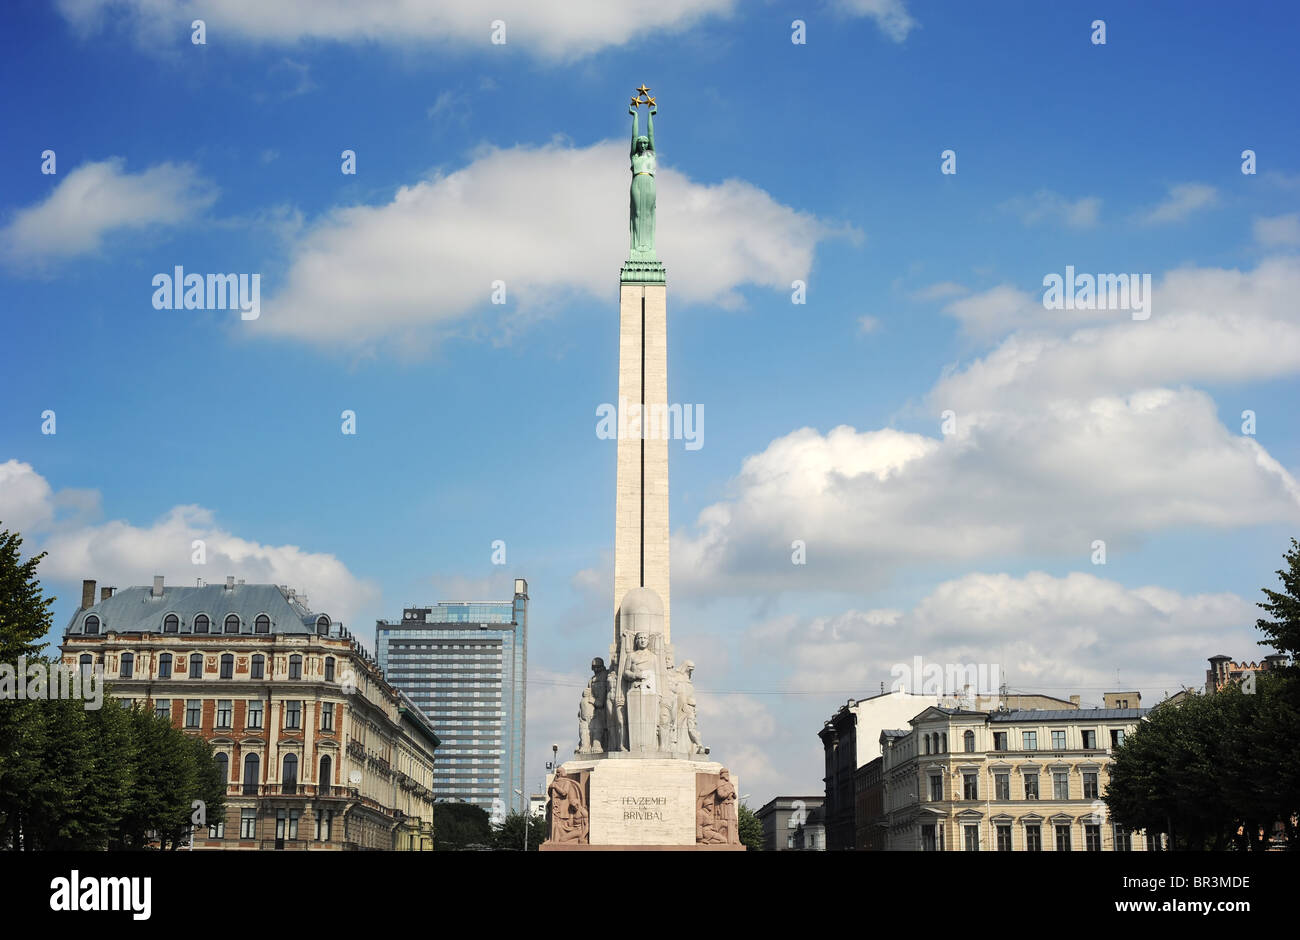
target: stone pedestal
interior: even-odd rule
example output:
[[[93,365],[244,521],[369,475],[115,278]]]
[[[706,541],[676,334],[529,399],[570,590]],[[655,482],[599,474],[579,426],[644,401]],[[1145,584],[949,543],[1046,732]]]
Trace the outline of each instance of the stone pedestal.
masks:
[[[571,777],[584,776],[587,803],[588,835],[585,843],[543,843],[541,850],[675,849],[720,851],[743,851],[745,847],[737,842],[729,844],[701,844],[699,838],[700,790],[725,769],[716,761],[673,758],[605,758],[569,760],[560,770]],[[730,804],[730,813],[735,813],[735,802]]]

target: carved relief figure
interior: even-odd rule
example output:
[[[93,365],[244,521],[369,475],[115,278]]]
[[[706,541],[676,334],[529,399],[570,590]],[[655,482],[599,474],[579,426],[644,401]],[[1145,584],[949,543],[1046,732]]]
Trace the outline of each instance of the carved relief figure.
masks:
[[[703,785],[704,792],[699,798],[697,804],[697,843],[708,844],[737,844],[738,838],[737,793],[727,770],[723,768],[718,775],[715,783]]]
[[[695,692],[693,685],[693,671],[695,667],[693,661],[687,660],[683,664],[678,674],[678,688],[677,699],[680,722],[689,739],[692,753],[708,753],[708,749],[702,746],[697,724]]]
[[[580,752],[585,753],[597,752],[607,749],[610,743],[606,740],[607,714],[607,701],[610,697],[609,677],[603,661],[598,657],[592,660],[591,666],[593,674],[583,694],[583,701],[579,709],[580,732]],[[587,735],[583,737],[582,725],[589,695],[591,702],[591,713],[585,717],[587,724]]]
[[[671,646],[665,649],[665,687],[660,698],[658,726],[658,742],[660,751],[673,751],[677,749],[679,726],[679,706],[678,699],[680,687],[680,677],[674,668],[674,656]]]
[[[625,657],[623,671],[623,680],[628,691],[637,690],[653,693],[657,691],[655,687],[656,671],[656,656],[648,647],[648,638],[645,633],[637,633],[634,640],[634,649]]]
[[[554,776],[548,790],[550,801],[550,841],[558,843],[585,843],[588,838],[588,811],[581,781],[578,776],[560,769]]]

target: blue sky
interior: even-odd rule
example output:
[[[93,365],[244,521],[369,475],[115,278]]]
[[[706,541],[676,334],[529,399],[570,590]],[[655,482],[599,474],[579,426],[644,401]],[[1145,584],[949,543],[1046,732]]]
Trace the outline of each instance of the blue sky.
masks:
[[[0,431],[0,519],[52,554],[42,566],[61,632],[86,577],[117,585],[236,576],[291,584],[362,634],[409,603],[506,594],[514,576],[531,583],[530,765],[569,737],[584,662],[605,651],[612,609],[614,443],[595,437],[595,407],[616,397],[617,265],[626,250],[626,100],[643,81],[658,97],[660,252],[669,270],[670,399],[704,407],[704,447],[671,446],[675,645],[699,664],[702,731],[760,802],[779,792],[821,789],[816,729],[843,699],[875,690],[897,661],[1000,662],[1010,687],[1094,699],[1117,682],[1151,697],[1200,681],[1209,654],[1256,658],[1253,605],[1300,521],[1295,407],[1300,369],[1300,171],[1294,11],[1280,6],[1231,15],[1215,4],[926,3],[891,1],[666,3],[644,22],[572,5],[442,3],[425,16],[377,2],[363,23],[345,5],[68,2],[6,6],[3,121],[0,271],[6,303]],[[1084,273],[1150,273],[1156,287],[1149,321],[1116,309],[1081,315],[1042,308],[1042,278],[1069,265]],[[261,273],[262,313],[153,309],[151,278],[178,265],[193,273]],[[208,541],[209,564],[190,564],[194,537]],[[807,565],[790,564],[792,540],[806,541]],[[357,174],[340,173],[342,150],[357,152]],[[191,43],[192,19],[205,18],[206,45]],[[494,539],[506,541],[507,565],[490,563]],[[357,413],[357,434],[340,433],[343,410]],[[943,150],[956,151],[956,174],[939,172]],[[1106,541],[1107,564],[1092,564],[1092,540]],[[507,304],[489,302],[496,278],[507,283]],[[1091,43],[1093,19],[1106,20],[1106,44]],[[1256,151],[1257,173],[1242,174],[1242,150]],[[807,44],[791,43],[793,20],[806,22]],[[806,282],[807,303],[791,303],[792,281]],[[44,150],[55,150],[57,173],[40,173]],[[489,41],[496,17],[506,21],[506,43]],[[56,412],[57,433],[40,433],[45,410]]]

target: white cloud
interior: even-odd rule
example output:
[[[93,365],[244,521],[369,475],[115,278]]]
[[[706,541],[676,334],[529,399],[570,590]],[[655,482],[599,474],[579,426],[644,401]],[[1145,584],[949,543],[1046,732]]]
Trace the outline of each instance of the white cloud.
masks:
[[[953,282],[940,282],[915,291],[911,295],[912,299],[924,301],[942,300],[967,294],[970,290],[964,285]]]
[[[609,142],[579,149],[556,142],[540,148],[486,149],[462,170],[403,187],[387,205],[340,208],[319,220],[295,241],[282,289],[262,303],[263,316],[247,325],[259,332],[286,335],[326,346],[389,339],[407,348],[457,324],[475,310],[504,310],[507,317],[526,315],[576,291],[606,298],[626,253],[628,182],[626,144]],[[661,167],[657,240],[677,302],[739,303],[738,287],[748,283],[785,291],[792,279],[808,277],[817,243],[835,232],[815,217],[779,204],[761,189],[736,179],[713,185],[698,184],[671,169]],[[497,309],[489,303],[495,280],[505,282],[507,307]]]
[[[218,525],[214,512],[196,505],[176,505],[150,524],[141,527],[119,519],[93,525],[83,520],[56,519],[56,511],[66,502],[86,503],[86,491],[74,491],[75,500],[63,500],[30,465],[12,460],[0,465],[0,520],[11,530],[26,526],[23,534],[29,546],[34,543],[50,553],[39,568],[43,578],[74,584],[85,578],[120,587],[152,583],[152,576],[162,574],[170,583],[193,585],[198,577],[214,583],[229,575],[255,583],[287,584],[308,597],[313,608],[330,613],[333,618],[360,628],[352,617],[380,600],[377,586],[354,575],[332,554],[306,551],[295,545],[269,545],[239,536]],[[206,542],[206,565],[192,564],[193,543],[197,538]]]
[[[1218,200],[1216,188],[1207,184],[1191,183],[1169,185],[1167,196],[1163,201],[1139,214],[1139,220],[1146,224],[1162,224],[1183,221],[1196,211],[1215,205]]]
[[[1300,245],[1300,213],[1291,213],[1278,216],[1255,218],[1253,225],[1253,233],[1256,241],[1265,246],[1291,246]]]
[[[1062,223],[1071,228],[1087,228],[1095,225],[1098,220],[1101,201],[1098,197],[1082,197],[1074,201],[1052,191],[1044,189],[1036,192],[1030,197],[1016,197],[1002,204],[999,208],[1016,214],[1025,225],[1033,225],[1049,220]]]
[[[870,315],[863,315],[857,319],[859,335],[864,335],[872,333],[879,329],[881,324],[879,319]]]
[[[477,0],[364,0],[274,0],[224,0],[217,4],[196,0],[58,0],[58,7],[65,18],[85,34],[97,31],[111,21],[124,23],[147,45],[188,40],[190,24],[196,18],[205,20],[209,42],[219,37],[258,43],[294,44],[305,41],[376,42],[403,45],[435,43],[480,50],[486,54],[504,54],[517,48],[533,56],[548,59],[571,58],[638,39],[649,27],[660,33],[683,31],[708,18],[730,16],[736,0],[658,0],[652,22],[619,4],[588,0],[566,0],[562,3],[536,3],[529,0],[496,0],[487,6]],[[506,23],[506,45],[492,45],[492,23],[498,19]]]
[[[106,235],[120,230],[140,229],[156,225],[175,225],[188,220],[216,201],[216,189],[191,166],[162,163],[136,174],[125,173],[123,158],[116,157],[80,165],[61,179],[44,202],[18,211],[10,223],[0,233],[0,251],[11,264],[35,264],[98,252]]]
[[[836,7],[848,15],[870,17],[876,24],[891,40],[901,43],[918,24],[910,15],[903,0],[836,0]]]

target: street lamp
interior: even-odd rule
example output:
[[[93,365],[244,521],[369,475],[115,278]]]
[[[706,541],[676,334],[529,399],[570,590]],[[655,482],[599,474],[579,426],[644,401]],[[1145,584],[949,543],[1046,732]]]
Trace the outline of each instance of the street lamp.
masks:
[[[523,839],[523,851],[527,851],[529,820],[529,815],[526,809],[522,817],[524,834]],[[528,801],[522,790],[516,788],[512,791],[520,797],[526,808]]]

